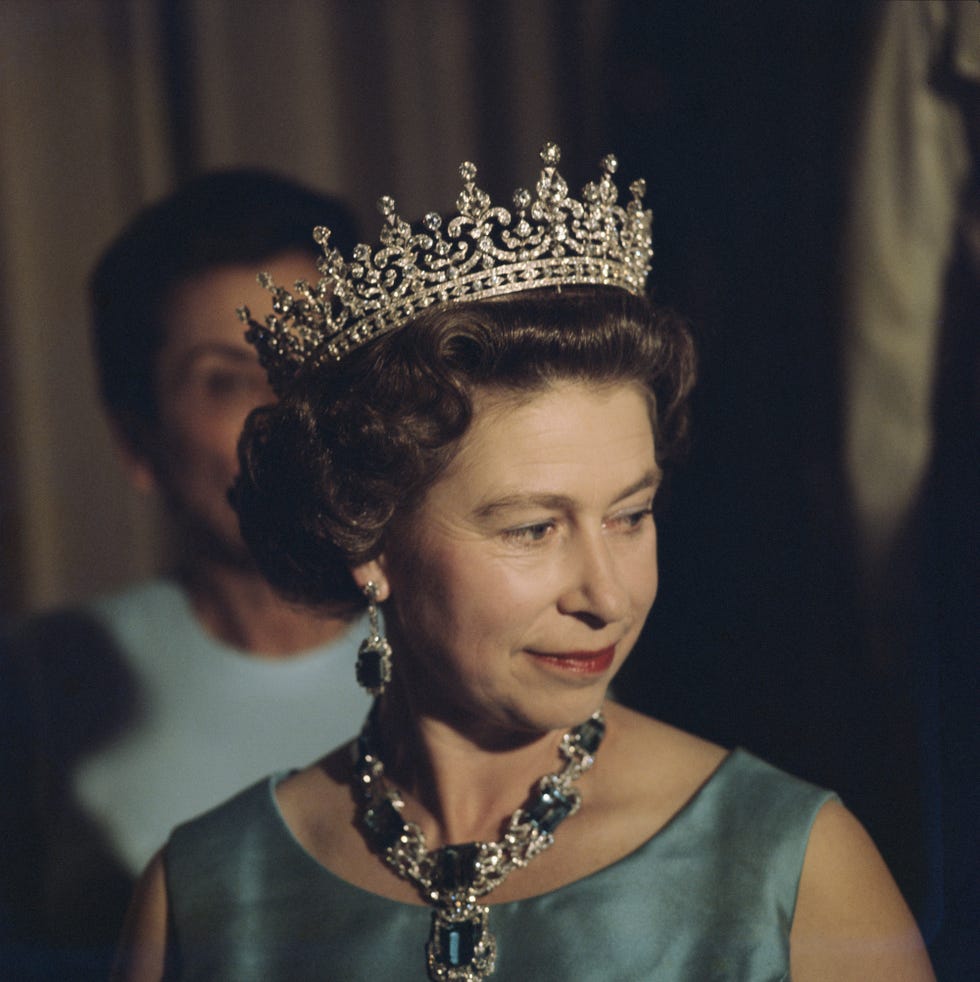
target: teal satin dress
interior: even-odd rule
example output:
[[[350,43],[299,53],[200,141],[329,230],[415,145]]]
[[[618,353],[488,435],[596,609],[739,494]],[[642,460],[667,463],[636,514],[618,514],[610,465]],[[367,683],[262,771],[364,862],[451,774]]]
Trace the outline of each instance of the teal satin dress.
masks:
[[[788,941],[805,850],[815,813],[834,795],[789,776],[741,750],[735,750],[668,825],[627,857],[577,882],[531,899],[491,906],[490,929],[497,941],[497,963],[491,982],[697,982],[789,979]],[[431,910],[390,900],[361,889],[323,869],[293,838],[277,808],[273,789],[280,776],[264,780],[207,814],[174,830],[165,852],[175,951],[176,978],[205,982],[362,982],[426,982],[425,946],[430,934]]]

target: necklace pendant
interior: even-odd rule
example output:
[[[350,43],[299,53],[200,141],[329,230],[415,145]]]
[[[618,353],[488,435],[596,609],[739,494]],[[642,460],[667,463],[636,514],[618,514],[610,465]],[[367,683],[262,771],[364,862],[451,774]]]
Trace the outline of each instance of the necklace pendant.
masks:
[[[539,780],[537,797],[514,813],[502,841],[461,843],[429,852],[422,829],[402,818],[403,800],[396,790],[386,788],[375,728],[378,702],[369,714],[356,747],[355,782],[361,802],[361,821],[369,844],[397,875],[416,884],[427,903],[433,905],[432,926],[426,949],[428,976],[434,982],[481,982],[495,972],[496,940],[489,930],[489,907],[475,902],[496,888],[514,869],[521,868],[552,844],[556,828],[580,807],[581,793],[571,786],[592,764],[606,726],[600,712],[565,734],[558,749],[565,765]]]
[[[429,976],[435,982],[479,982],[493,973],[495,965],[496,942],[489,930],[489,907],[476,904],[467,905],[440,907],[433,911],[431,937],[426,947]]]

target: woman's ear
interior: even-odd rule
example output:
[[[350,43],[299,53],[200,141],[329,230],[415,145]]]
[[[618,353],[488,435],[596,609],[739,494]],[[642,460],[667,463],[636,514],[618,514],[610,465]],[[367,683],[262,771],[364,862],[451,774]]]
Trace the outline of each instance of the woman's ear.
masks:
[[[351,574],[358,587],[363,591],[369,582],[373,582],[377,587],[377,602],[384,602],[390,595],[390,586],[385,570],[384,554],[377,558],[356,566],[351,567]]]

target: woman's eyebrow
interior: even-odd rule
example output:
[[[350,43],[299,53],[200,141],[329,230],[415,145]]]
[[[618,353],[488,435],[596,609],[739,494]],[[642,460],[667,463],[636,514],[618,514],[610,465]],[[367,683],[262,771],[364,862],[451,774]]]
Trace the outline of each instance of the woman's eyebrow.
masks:
[[[574,504],[573,499],[566,495],[546,492],[537,492],[505,494],[478,506],[473,513],[474,517],[485,520],[502,511],[536,507],[548,510],[559,510],[571,508]],[[651,468],[638,479],[620,491],[611,502],[616,504],[643,490],[656,490],[662,478],[662,471],[658,468]]]
[[[538,507],[548,510],[557,510],[571,507],[573,502],[570,496],[545,492],[539,493],[524,493],[506,494],[482,504],[475,509],[473,515],[478,518],[488,518],[501,511]]]
[[[205,341],[193,345],[184,352],[178,362],[179,367],[186,367],[205,357],[217,357],[243,364],[259,364],[253,352],[231,343],[220,341]]]
[[[643,476],[620,492],[612,503],[617,503],[643,490],[647,490],[656,491],[662,481],[663,473],[661,469],[655,466],[646,472]]]

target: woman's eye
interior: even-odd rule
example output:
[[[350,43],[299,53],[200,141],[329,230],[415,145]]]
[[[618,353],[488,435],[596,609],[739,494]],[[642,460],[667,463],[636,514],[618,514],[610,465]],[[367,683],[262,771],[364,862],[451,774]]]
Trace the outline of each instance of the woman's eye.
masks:
[[[241,380],[234,375],[226,373],[214,373],[206,377],[205,382],[205,387],[207,391],[214,395],[222,395],[227,394],[239,388],[241,384]]]
[[[539,522],[506,530],[503,535],[508,541],[520,544],[530,545],[544,540],[555,528],[555,522],[550,521]]]
[[[629,532],[640,528],[648,517],[652,516],[652,502],[651,504],[638,509],[631,510],[612,517],[612,518],[605,523],[607,528],[610,527],[619,528]]]
[[[220,398],[240,395],[261,389],[262,381],[247,373],[229,372],[212,372],[204,378],[204,389],[213,397]]]

